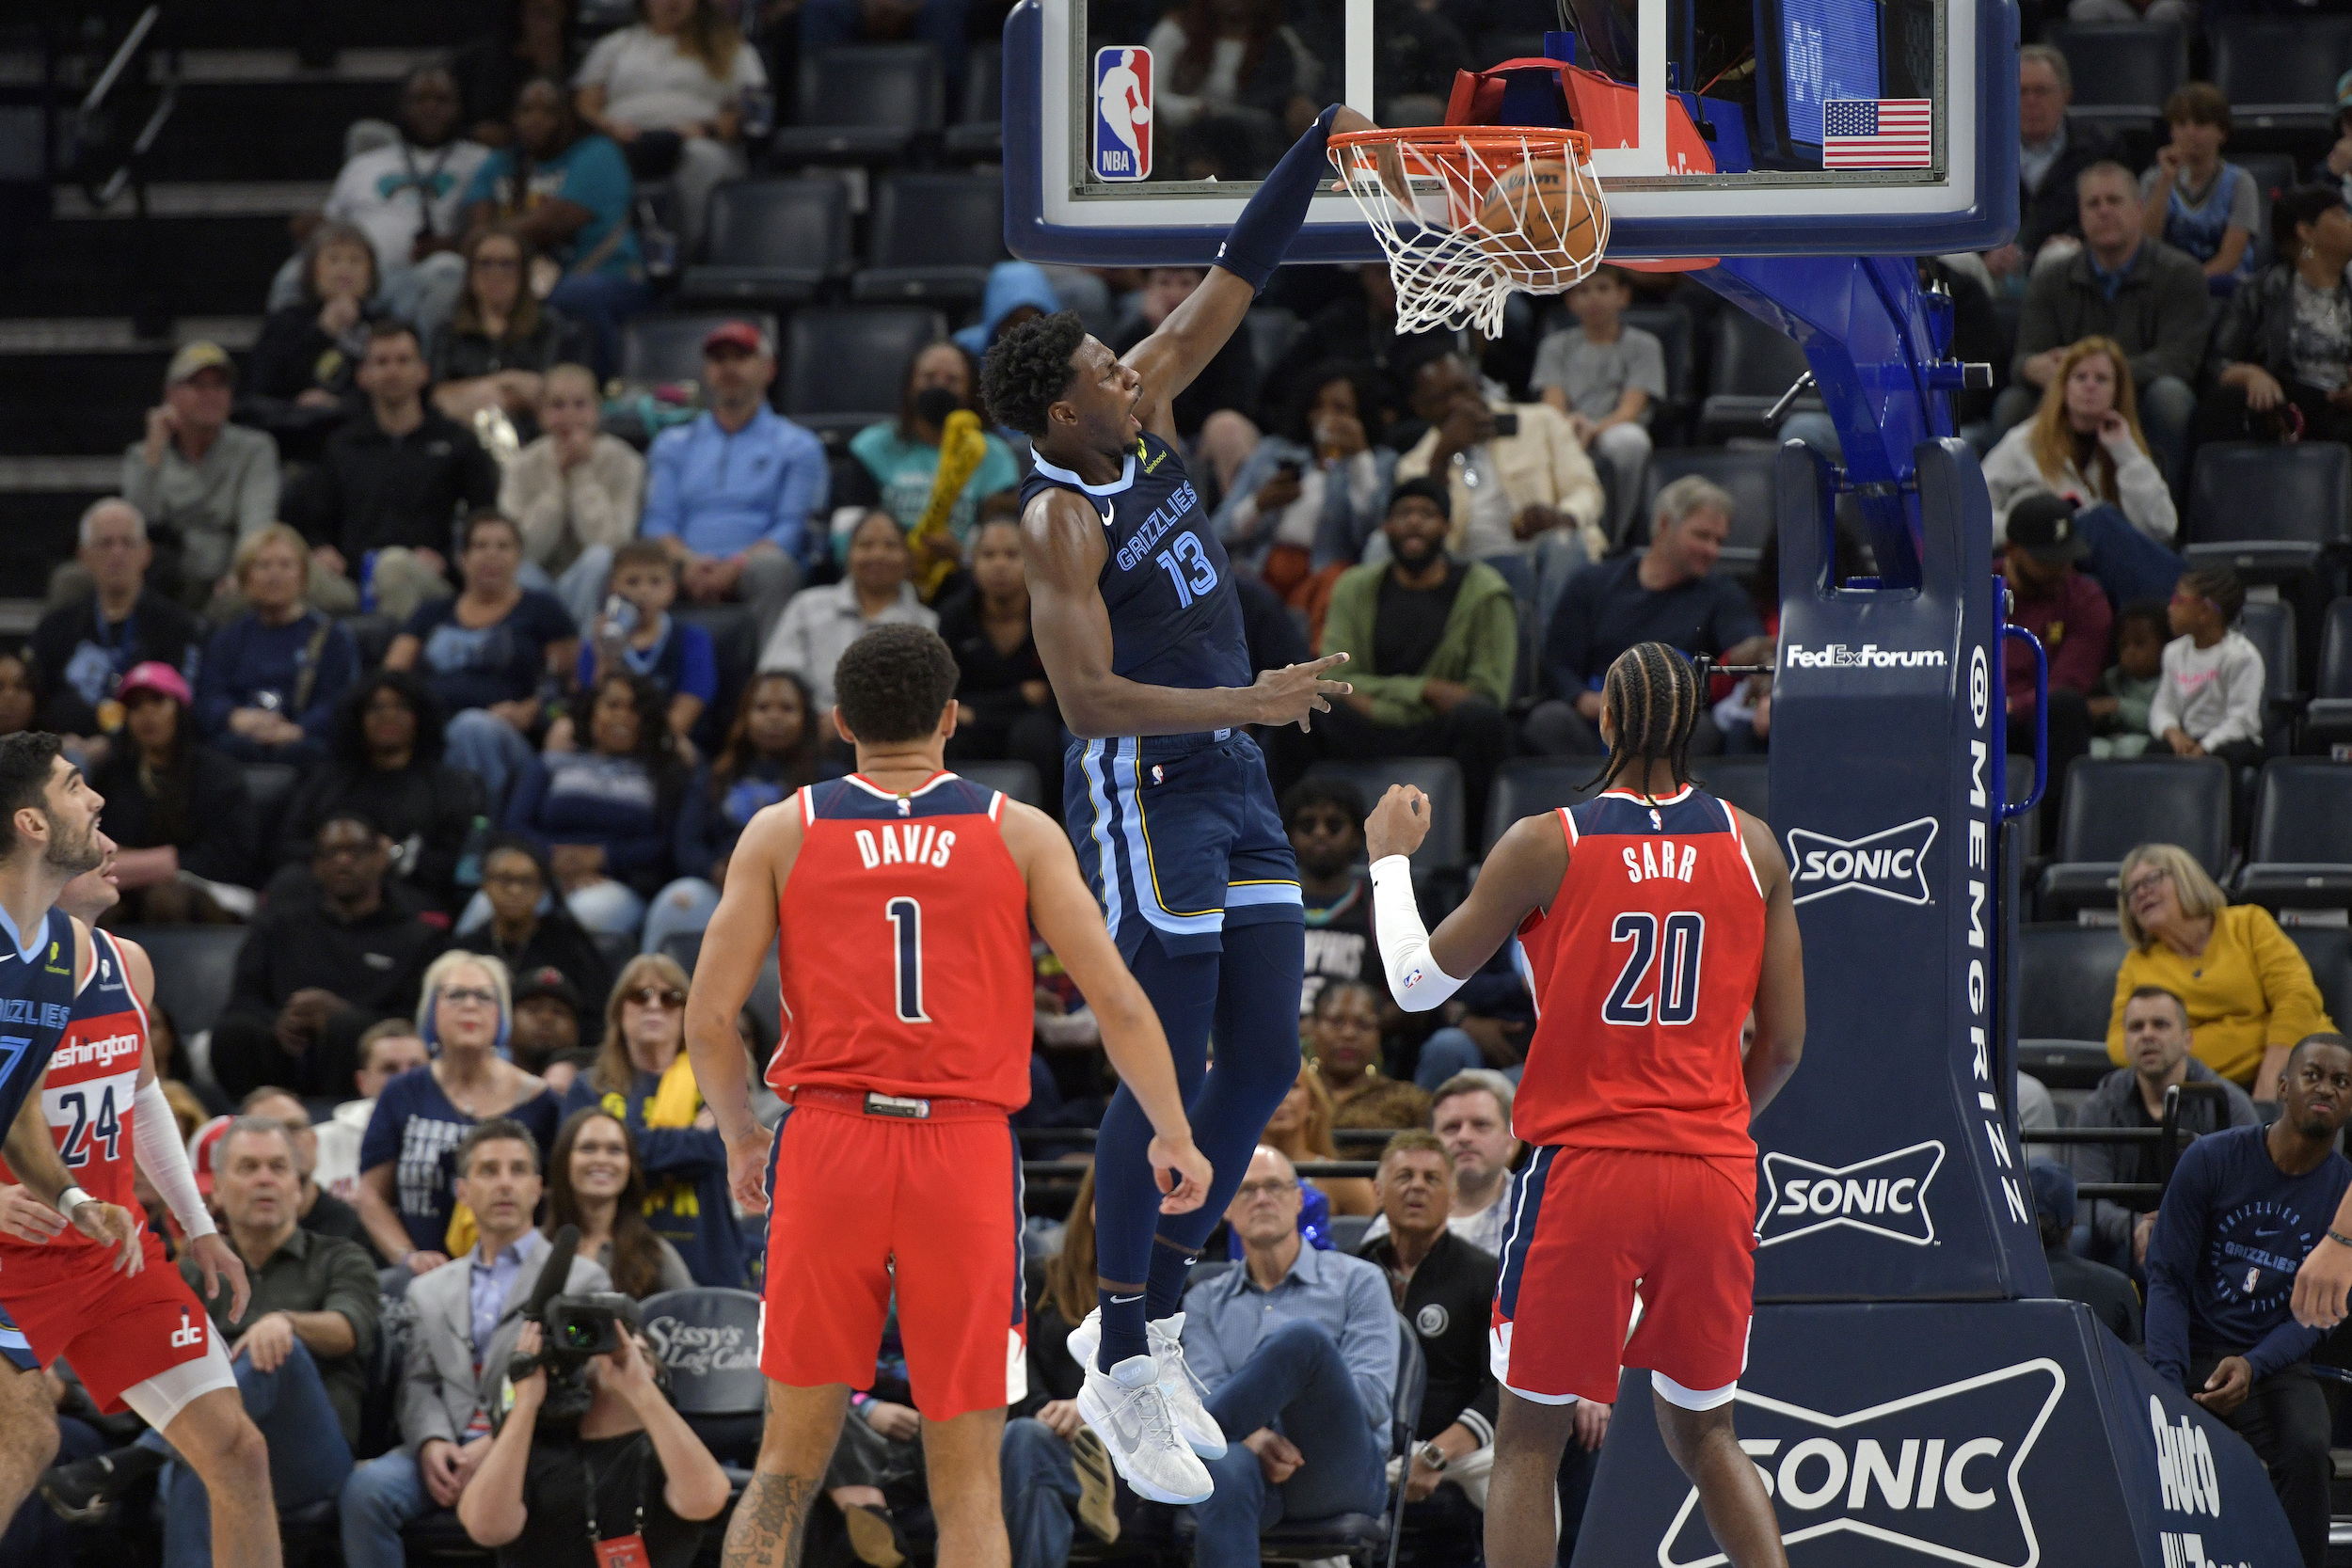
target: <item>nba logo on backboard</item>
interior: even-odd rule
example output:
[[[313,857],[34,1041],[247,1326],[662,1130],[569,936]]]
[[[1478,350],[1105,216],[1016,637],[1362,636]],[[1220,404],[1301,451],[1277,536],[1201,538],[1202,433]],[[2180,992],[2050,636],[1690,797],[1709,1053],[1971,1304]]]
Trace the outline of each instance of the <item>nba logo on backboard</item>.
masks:
[[[1096,52],[1094,74],[1096,112],[1094,119],[1093,174],[1101,181],[1141,181],[1150,175],[1152,158],[1152,64],[1149,49],[1138,47],[1110,47]]]

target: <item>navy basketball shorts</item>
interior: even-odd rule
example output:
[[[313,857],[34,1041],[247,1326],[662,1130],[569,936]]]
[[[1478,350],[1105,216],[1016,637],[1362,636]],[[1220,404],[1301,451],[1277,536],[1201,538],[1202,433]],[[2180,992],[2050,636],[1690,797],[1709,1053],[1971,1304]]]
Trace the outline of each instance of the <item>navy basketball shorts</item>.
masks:
[[[1084,873],[1101,904],[1110,933],[1130,963],[1147,934],[1155,934],[1172,956],[1217,951],[1224,929],[1257,923],[1303,920],[1297,868],[1257,743],[1239,730],[1188,736],[1079,741],[1068,751],[1065,768],[1065,818]]]

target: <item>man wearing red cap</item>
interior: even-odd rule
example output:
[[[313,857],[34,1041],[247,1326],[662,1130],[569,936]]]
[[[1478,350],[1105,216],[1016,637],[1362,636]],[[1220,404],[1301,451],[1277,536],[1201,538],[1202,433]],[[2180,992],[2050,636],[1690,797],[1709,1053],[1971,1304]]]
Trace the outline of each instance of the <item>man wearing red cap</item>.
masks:
[[[755,325],[738,321],[721,325],[704,340],[704,383],[709,408],[692,422],[665,432],[651,446],[641,532],[669,546],[679,562],[683,591],[696,604],[738,599],[753,609],[763,643],[785,602],[798,587],[812,536],[811,518],[826,501],[830,477],[822,444],[812,433],[775,413],[766,401],[776,369],[772,347]]]

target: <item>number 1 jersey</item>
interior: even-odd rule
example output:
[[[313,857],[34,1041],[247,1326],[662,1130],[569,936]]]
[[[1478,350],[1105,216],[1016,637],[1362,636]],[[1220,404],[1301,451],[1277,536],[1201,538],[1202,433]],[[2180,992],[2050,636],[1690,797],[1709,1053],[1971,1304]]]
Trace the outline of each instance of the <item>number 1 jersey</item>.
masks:
[[[1740,1051],[1743,1027],[1754,1002],[1762,961],[1764,906],[1760,885],[1730,806],[1689,786],[1655,801],[1615,789],[1560,812],[1570,850],[1570,865],[1549,911],[1533,913],[1519,929],[1539,1017],[1515,1104],[1514,1131],[1529,1144],[1680,1153],[1738,1162],[1752,1175],[1755,1152]]]
[[[794,1085],[970,1100],[1016,1110],[1027,1102],[1035,1001],[1027,886],[998,829],[1006,797],[948,772],[906,795],[885,791],[856,775],[804,787],[790,807],[803,815],[803,842],[779,897],[779,972],[785,1034],[766,1076],[781,1094]]]
[[[148,1033],[147,1015],[132,989],[116,940],[103,929],[93,929],[95,973],[76,996],[70,1022],[47,1063],[47,1078],[40,1090],[42,1110],[70,1179],[96,1199],[122,1207],[144,1220],[135,1191],[132,1125],[137,1081]],[[12,1290],[28,1283],[23,1271],[76,1265],[98,1244],[70,1227],[47,1243],[33,1246],[0,1234],[0,1271],[9,1275]],[[0,1181],[14,1183],[18,1178],[0,1160]]]

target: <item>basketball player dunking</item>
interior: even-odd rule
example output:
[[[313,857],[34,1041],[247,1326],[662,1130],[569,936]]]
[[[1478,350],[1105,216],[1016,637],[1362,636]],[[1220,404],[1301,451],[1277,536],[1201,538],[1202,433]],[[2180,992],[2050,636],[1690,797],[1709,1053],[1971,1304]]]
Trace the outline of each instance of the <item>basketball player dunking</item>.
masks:
[[[1296,869],[1258,748],[1243,725],[1307,723],[1350,687],[1322,677],[1344,654],[1252,676],[1231,567],[1175,444],[1171,404],[1234,333],[1295,235],[1328,166],[1327,136],[1371,123],[1336,104],[1284,156],[1246,206],[1201,285],[1122,360],[1066,312],[1017,325],[993,344],[982,368],[983,399],[994,419],[1035,438],[1035,471],[1021,489],[1026,565],[1038,647],[1075,744],[1065,764],[1065,820],[1114,939],[1163,1022],[1197,1139],[1216,1170],[1206,1203],[1186,1214],[1166,1215],[1144,1152],[1152,1132],[1132,1094],[1122,1087],[1101,1125],[1096,1164],[1100,1306],[1071,1337],[1070,1351],[1088,1370],[1084,1406],[1121,1475],[1145,1497],[1182,1503],[1210,1495],[1201,1455],[1222,1455],[1226,1441],[1195,1395],[1177,1338],[1185,1273],[1239,1184],[1263,1127],[1295,1080],[1304,928]],[[1219,1044],[1215,1070],[1205,1065],[1212,1024]],[[1146,1355],[1154,1378],[1136,1385]]]
[[[1514,1132],[1536,1149],[1507,1233],[1491,1334],[1493,1367],[1502,1390],[1485,1537],[1491,1568],[1537,1568],[1556,1560],[1551,1492],[1579,1401],[1615,1401],[1621,1365],[1650,1370],[1657,1421],[1669,1451],[1696,1486],[1708,1527],[1734,1568],[1786,1568],[1773,1506],[1735,1435],[1732,1409],[1752,1316],[1756,1148],[1748,1127],[1797,1066],[1804,1023],[1801,945],[1786,863],[1763,823],[1691,785],[1684,756],[1702,694],[1695,670],[1680,652],[1653,641],[1630,648],[1607,672],[1600,731],[1610,750],[1603,792],[1585,803],[1518,821],[1486,861],[1468,900],[1428,935],[1416,906],[1406,859],[1428,831],[1425,796],[1397,786],[1376,805],[1368,826],[1376,927],[1391,991],[1407,1011],[1436,1008],[1516,932],[1525,951],[1539,1015],[1514,1110]],[[1637,1281],[1644,1308],[1639,1329],[1626,1337]],[[1743,1062],[1740,1035],[1753,1009],[1756,1034]]]

